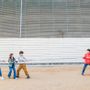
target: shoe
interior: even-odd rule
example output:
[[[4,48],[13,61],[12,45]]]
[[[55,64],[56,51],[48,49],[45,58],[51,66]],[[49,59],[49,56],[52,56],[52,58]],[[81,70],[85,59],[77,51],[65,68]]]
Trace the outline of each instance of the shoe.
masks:
[[[31,77],[28,75],[27,78],[28,79]]]
[[[16,80],[19,78],[14,78]]]
[[[15,76],[18,78],[19,78],[19,76]]]
[[[2,76],[1,80],[5,80],[4,76],[3,78]]]
[[[84,76],[83,72],[81,75]]]
[[[7,77],[10,79],[10,76]]]

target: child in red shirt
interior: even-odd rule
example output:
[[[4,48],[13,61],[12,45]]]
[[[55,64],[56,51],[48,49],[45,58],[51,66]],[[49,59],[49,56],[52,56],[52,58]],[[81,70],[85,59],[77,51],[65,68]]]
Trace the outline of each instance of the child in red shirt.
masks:
[[[84,66],[82,71],[82,75],[84,75],[84,73],[88,65],[90,65],[90,49],[87,49],[87,53],[85,54],[83,58],[84,60]]]

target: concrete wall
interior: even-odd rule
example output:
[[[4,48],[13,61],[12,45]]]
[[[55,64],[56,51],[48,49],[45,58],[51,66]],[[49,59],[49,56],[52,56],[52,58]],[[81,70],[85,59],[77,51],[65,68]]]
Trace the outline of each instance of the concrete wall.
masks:
[[[32,39],[25,38],[19,39],[21,38],[6,38],[8,39],[1,38],[0,41],[0,59],[3,60],[7,61],[8,59],[9,52],[10,53],[14,53],[14,54],[17,59],[18,55],[18,53],[21,49],[22,50],[25,52],[25,56],[30,60],[29,63],[66,63],[77,62],[75,63],[80,62],[82,62],[82,57],[84,53],[85,53],[87,48],[90,48],[90,38],[81,38],[83,39],[79,38],[78,39],[76,38],[66,38],[62,39],[58,38],[46,38],[48,39],[42,38],[30,38]]]

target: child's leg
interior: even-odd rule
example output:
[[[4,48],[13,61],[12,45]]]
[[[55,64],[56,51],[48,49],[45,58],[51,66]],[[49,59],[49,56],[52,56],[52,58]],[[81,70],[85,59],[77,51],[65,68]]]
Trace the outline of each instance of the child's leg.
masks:
[[[82,75],[84,75],[84,73],[86,69],[86,68],[88,65],[89,64],[84,64],[83,70],[82,71]]]
[[[22,65],[20,64],[17,70],[17,77],[19,77],[19,73],[22,68]]]
[[[23,68],[24,72],[27,77],[29,76],[26,65],[24,64],[23,63]]]
[[[14,76],[14,80],[16,77],[16,71],[15,66],[13,66]]]
[[[8,76],[10,78],[12,71],[12,67],[9,67],[9,71]]]
[[[2,75],[2,71],[0,67],[0,77],[2,77],[1,80],[4,80],[4,77]]]
[[[0,76],[2,76],[2,72],[0,67]]]

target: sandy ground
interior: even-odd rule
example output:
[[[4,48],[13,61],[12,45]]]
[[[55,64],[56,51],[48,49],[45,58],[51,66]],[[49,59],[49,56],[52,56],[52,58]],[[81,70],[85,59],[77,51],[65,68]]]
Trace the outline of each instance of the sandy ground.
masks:
[[[18,80],[10,79],[7,78],[8,68],[9,67],[2,67],[3,75],[5,78],[5,80],[0,80],[0,90],[90,90],[90,67],[87,68],[85,76],[83,76],[81,75],[82,65],[63,65],[56,67],[57,66],[53,67],[28,67],[31,78],[32,79],[26,79],[26,78],[23,72],[21,70],[21,76]]]

